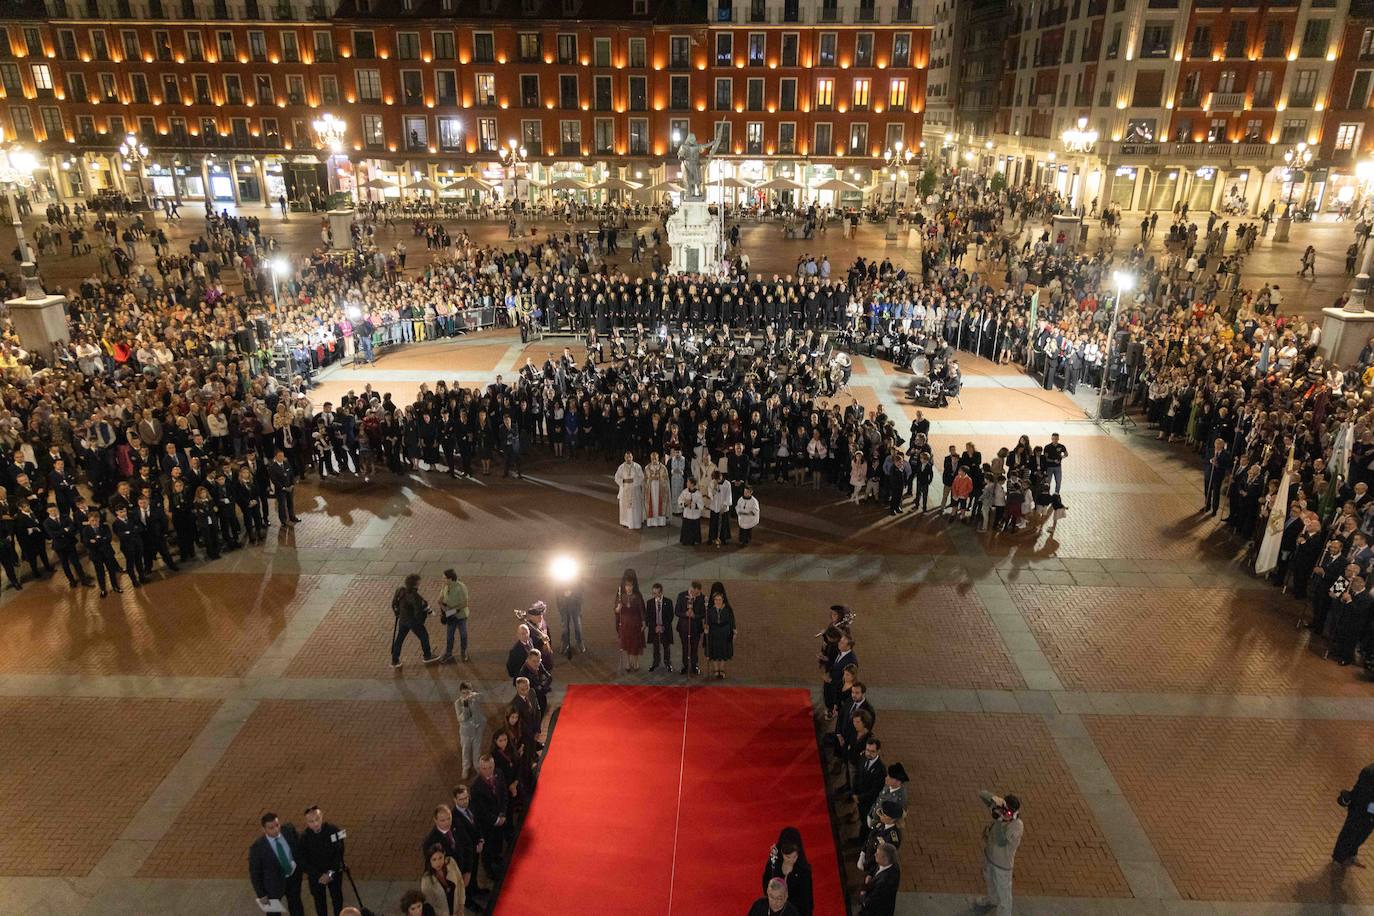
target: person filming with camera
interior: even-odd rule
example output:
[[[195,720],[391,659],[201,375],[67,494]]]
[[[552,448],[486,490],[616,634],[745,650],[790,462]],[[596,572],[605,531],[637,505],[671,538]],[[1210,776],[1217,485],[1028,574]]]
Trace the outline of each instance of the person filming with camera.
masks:
[[[988,808],[992,819],[983,829],[984,847],[983,870],[988,894],[975,900],[977,906],[988,909],[995,908],[996,916],[1011,916],[1013,909],[1012,879],[1016,852],[1023,838],[1024,825],[1019,816],[1020,802],[1016,795],[997,796],[982,790],[979,797]]]

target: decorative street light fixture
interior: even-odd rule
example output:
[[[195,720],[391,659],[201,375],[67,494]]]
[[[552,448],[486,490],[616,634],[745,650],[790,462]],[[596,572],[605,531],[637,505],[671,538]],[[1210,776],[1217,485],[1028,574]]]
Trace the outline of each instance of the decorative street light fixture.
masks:
[[[146,166],[149,161],[150,153],[149,147],[140,141],[136,133],[130,132],[118,148],[122,161],[122,168],[126,171],[137,170],[140,187],[140,195],[144,204],[148,208],[150,221],[153,217],[151,198],[148,192]]]
[[[1106,351],[1104,357],[1097,418],[1098,422],[1103,421],[1105,401],[1111,382],[1112,345],[1115,339],[1119,318],[1119,310],[1122,297],[1126,291],[1133,289],[1136,281],[1135,275],[1127,271],[1118,270],[1113,273],[1113,279],[1117,294],[1113,305],[1111,323],[1108,330]],[[1124,404],[1122,408],[1124,414]]]
[[[331,113],[326,113],[312,122],[312,126],[316,134],[321,149],[328,151],[327,162],[327,192],[332,187],[336,192],[339,187],[336,158],[344,156],[344,139],[347,129],[347,123]]]
[[[1061,134],[1061,141],[1066,152],[1081,156],[1081,163],[1076,194],[1071,195],[1071,203],[1081,209],[1086,190],[1086,183],[1088,175],[1088,156],[1100,138],[1097,130],[1088,128],[1088,118],[1080,115],[1075,126],[1067,129]]]
[[[1364,249],[1360,267],[1344,308],[1350,312],[1364,312],[1369,291],[1371,259],[1374,254],[1374,244],[1366,232],[1364,243]],[[1365,160],[1356,165],[1355,173],[1362,197],[1367,197],[1374,188],[1374,160]]]
[[[512,211],[517,214],[521,213],[517,167],[527,161],[529,151],[514,138],[510,138],[507,146],[499,147],[499,156],[510,178],[512,187]],[[523,238],[523,222],[517,226]]]
[[[1299,174],[1304,176],[1313,159],[1313,150],[1304,142],[1300,142],[1284,152],[1283,157],[1286,167],[1284,176],[1289,185],[1284,211],[1275,225],[1274,242],[1288,242],[1291,225],[1291,214],[1296,181]]]
[[[884,174],[891,175],[891,196],[885,229],[885,240],[894,240],[897,236],[897,186],[899,174],[915,159],[915,153],[909,148],[904,149],[903,141],[898,140],[884,153]]]
[[[28,188],[32,182],[32,177],[38,163],[37,157],[31,152],[17,145],[6,148],[0,148],[0,184],[3,184],[22,262],[34,262],[34,257],[25,237],[16,197],[16,190]]]

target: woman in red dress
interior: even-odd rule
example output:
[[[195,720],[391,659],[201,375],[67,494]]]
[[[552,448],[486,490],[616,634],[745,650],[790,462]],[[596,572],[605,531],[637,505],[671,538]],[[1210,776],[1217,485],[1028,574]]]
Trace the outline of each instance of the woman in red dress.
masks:
[[[645,605],[640,589],[636,572],[628,568],[623,575],[614,610],[618,640],[624,670],[634,672],[639,671],[639,660],[645,645],[644,625]]]

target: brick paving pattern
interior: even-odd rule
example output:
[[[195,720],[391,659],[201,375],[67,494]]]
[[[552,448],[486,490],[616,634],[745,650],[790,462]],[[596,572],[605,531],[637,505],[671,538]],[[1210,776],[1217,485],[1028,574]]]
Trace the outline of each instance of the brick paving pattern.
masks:
[[[1374,725],[1368,722],[1237,720],[1185,718],[1128,718],[1087,716],[1085,723],[1185,899],[1245,901],[1293,900],[1314,905],[1311,912],[1329,912],[1325,903],[1374,903],[1374,875],[1368,869],[1330,869],[1329,856],[1344,813],[1334,802],[1337,790],[1351,786],[1360,769],[1368,764]]]
[[[1318,659],[1294,633],[1293,602],[1281,599],[1276,593],[1214,589],[1071,587],[1014,585],[1011,591],[1043,650],[1067,688],[1103,691],[1152,691],[1274,695],[1293,694],[1366,696],[1369,690],[1346,669]]]
[[[233,676],[243,675],[283,629],[298,604],[309,596],[317,581],[309,576],[268,576],[253,580],[232,574],[202,573],[155,580],[137,591],[125,585],[124,595],[113,594],[102,600],[94,589],[70,590],[60,574],[42,584],[31,584],[18,596],[7,601],[0,616],[0,672],[29,674],[164,675]]]
[[[348,861],[360,878],[416,879],[422,870],[421,841],[430,824],[433,806],[450,801],[452,788],[460,779],[461,760],[456,722],[450,703],[374,703],[263,701],[198,792],[145,863],[140,876],[243,878],[248,846],[260,835],[259,818],[268,809],[304,829],[302,812],[306,804],[319,804],[327,818],[349,830]]]
[[[210,718],[216,703],[204,701],[137,699],[18,698],[0,697],[0,807],[5,813],[5,829],[0,832],[0,875],[80,877],[87,875]]]
[[[902,762],[910,776],[909,805],[900,857],[904,890],[982,894],[982,831],[990,817],[976,794],[983,788],[998,794],[1012,792],[1022,799],[1025,835],[1016,860],[1015,889],[1017,895],[1129,897],[1128,888],[1104,837],[1059,757],[1045,724],[1035,716],[894,712],[879,708],[874,731],[883,740],[882,755],[885,762]]]

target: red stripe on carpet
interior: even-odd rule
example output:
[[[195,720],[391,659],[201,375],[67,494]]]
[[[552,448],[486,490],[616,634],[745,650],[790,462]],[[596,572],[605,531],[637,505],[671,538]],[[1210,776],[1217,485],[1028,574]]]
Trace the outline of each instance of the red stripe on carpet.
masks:
[[[816,916],[836,916],[845,912],[815,739],[809,694],[805,691],[709,687],[697,688],[570,685],[541,775],[536,801],[524,824],[496,912],[500,916],[651,916],[732,916],[743,913],[760,894],[763,862],[781,827],[791,824],[801,830],[814,877]]]

